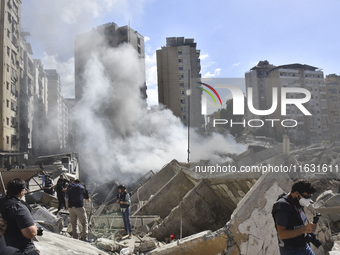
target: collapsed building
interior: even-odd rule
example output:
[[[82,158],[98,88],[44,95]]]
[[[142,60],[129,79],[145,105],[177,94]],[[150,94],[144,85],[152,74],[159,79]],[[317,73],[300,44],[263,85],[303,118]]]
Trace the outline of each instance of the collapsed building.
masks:
[[[220,165],[226,169],[237,168],[261,169],[255,166],[295,166],[296,171],[287,173],[255,171],[251,172],[221,172],[197,171],[197,169],[208,169],[210,163],[205,161],[187,164],[173,160],[156,173],[150,171],[130,185],[128,189],[131,193],[131,221],[134,237],[130,240],[123,237],[123,223],[119,210],[119,205],[115,203],[118,183],[114,180],[103,185],[87,184],[95,203],[86,205],[90,223],[90,237],[91,245],[73,239],[71,248],[67,243],[70,231],[67,212],[63,211],[53,216],[57,202],[56,198],[40,191],[28,196],[27,200],[33,207],[34,220],[46,231],[46,236],[38,237],[37,247],[43,250],[52,245],[56,251],[52,255],[61,253],[70,254],[78,249],[83,254],[222,254],[241,254],[279,254],[276,232],[271,212],[272,206],[280,194],[289,192],[293,182],[301,178],[308,179],[318,191],[313,198],[316,202],[314,210],[322,214],[317,230],[317,235],[323,244],[320,248],[312,247],[316,255],[337,254],[340,246],[340,218],[339,214],[340,204],[340,178],[337,169],[340,158],[340,143],[318,144],[302,148],[296,148],[275,142],[268,141],[264,144],[253,141],[248,150],[239,155],[233,156],[233,160]],[[308,165],[332,166],[334,171],[319,171],[301,167]],[[313,212],[306,210],[308,218],[313,218]]]

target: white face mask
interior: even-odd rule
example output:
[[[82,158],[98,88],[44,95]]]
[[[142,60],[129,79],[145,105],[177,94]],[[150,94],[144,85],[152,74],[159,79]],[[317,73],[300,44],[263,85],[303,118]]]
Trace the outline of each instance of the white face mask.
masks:
[[[299,200],[299,204],[304,207],[308,207],[310,204],[310,199],[304,198],[303,197]]]

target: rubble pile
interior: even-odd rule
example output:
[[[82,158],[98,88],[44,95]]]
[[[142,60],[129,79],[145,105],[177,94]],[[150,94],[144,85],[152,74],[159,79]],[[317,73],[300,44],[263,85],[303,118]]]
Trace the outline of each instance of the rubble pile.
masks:
[[[126,233],[122,230],[124,226],[118,203],[115,204],[118,182],[111,181],[103,185],[88,184],[88,188],[92,194],[94,203],[86,204],[90,226],[89,240],[91,244],[69,238],[71,231],[67,211],[55,212],[58,202],[56,198],[41,191],[30,192],[26,196],[26,201],[31,204],[33,216],[38,225],[44,229],[44,235],[37,238],[37,247],[43,251],[47,246],[52,247],[47,254],[71,254],[76,251],[82,254],[170,254],[174,255],[209,254],[226,254],[230,255],[247,254],[279,254],[275,227],[271,212],[273,204],[279,195],[289,192],[293,182],[300,178],[308,179],[318,190],[314,197],[315,202],[313,211],[307,211],[308,218],[312,218],[315,211],[322,214],[316,233],[322,244],[321,248],[312,247],[316,255],[339,254],[340,211],[340,175],[336,172],[323,173],[307,171],[297,171],[293,173],[218,173],[196,172],[196,166],[208,166],[208,161],[186,164],[173,160],[156,173],[150,171],[128,187],[131,194],[130,220],[133,228],[133,235],[131,239],[127,238]],[[238,169],[242,166],[275,165],[290,165],[299,166],[312,163],[316,164],[339,165],[340,155],[340,143],[322,144],[291,150],[289,154],[283,152],[283,145],[269,140],[264,144],[254,143],[247,151],[234,157],[232,161],[221,164],[225,166],[232,165]]]

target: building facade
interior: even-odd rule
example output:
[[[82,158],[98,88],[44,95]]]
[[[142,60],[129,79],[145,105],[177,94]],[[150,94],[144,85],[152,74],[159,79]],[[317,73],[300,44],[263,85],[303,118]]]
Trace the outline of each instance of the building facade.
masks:
[[[330,126],[331,140],[340,140],[340,76],[335,74],[329,74],[331,75],[327,75],[325,80],[326,86],[327,97],[328,105],[328,111]]]
[[[291,140],[297,144],[308,144],[318,142],[329,139],[329,131],[328,106],[326,92],[326,88],[323,71],[313,66],[298,64],[283,65],[274,67],[267,62],[263,67],[260,61],[257,67],[252,68],[250,72],[246,73],[246,88],[252,87],[254,92],[253,100],[255,109],[269,109],[272,105],[273,99],[272,88],[278,88],[278,106],[275,112],[269,116],[255,116],[247,109],[246,118],[269,119],[277,119],[281,121],[285,119],[292,119],[297,122],[297,126],[288,128],[278,124],[274,128],[269,125],[263,127],[258,134],[271,136],[280,141],[284,133],[288,134]],[[285,117],[281,115],[280,98],[280,88],[289,87],[305,88],[311,92],[311,100],[303,105],[312,115],[305,115],[294,105],[287,105]],[[292,93],[287,95],[290,98],[300,98],[306,96],[299,93]],[[257,132],[261,129],[255,128],[248,128],[253,132]],[[289,124],[287,121],[287,125],[293,125],[293,121]]]
[[[97,49],[103,47],[116,48],[122,44],[127,43],[133,47],[137,51],[139,58],[145,59],[144,37],[136,31],[128,26],[124,26],[120,27],[114,23],[107,23],[96,28],[87,33],[82,34],[77,36],[75,42],[75,96],[76,102],[82,98],[84,86],[85,81],[84,76],[85,67],[87,63],[91,56],[91,53]],[[141,85],[141,97],[146,99],[147,95],[146,96],[145,68],[145,61],[143,61],[144,81]],[[112,70],[113,73],[116,70]]]
[[[203,121],[201,113],[201,90],[196,88],[201,79],[200,69],[201,71],[200,60],[200,51],[196,49],[196,44],[193,39],[186,39],[183,37],[172,37],[166,39],[166,46],[157,51],[157,65],[158,87],[158,93],[159,103],[164,105],[173,112],[174,115],[180,118],[183,124],[192,126],[193,127],[201,128]]]
[[[63,148],[63,98],[61,92],[61,88],[60,77],[56,70],[52,69],[44,69],[47,76],[48,84],[48,113],[47,117],[48,121],[48,125],[46,131],[47,132],[46,136],[50,138],[47,140],[49,152],[61,152]]]
[[[31,56],[33,54],[31,46],[25,39],[25,34],[28,35],[27,33],[22,33],[20,43],[20,78],[19,109],[20,121],[19,119],[20,126],[19,124],[20,138],[19,137],[20,145],[20,152],[24,152],[28,154],[27,157],[32,151],[32,133],[33,129],[34,109],[35,80],[35,70],[34,61]]]
[[[1,33],[0,40],[0,64],[1,68],[0,73],[0,126],[0,151],[4,156],[0,156],[0,165],[2,166],[15,163],[16,159],[16,154],[18,154],[20,148],[19,139],[20,135],[19,131],[19,116],[18,105],[20,89],[20,65],[19,61],[20,49],[20,22],[21,0],[0,1],[0,29]]]

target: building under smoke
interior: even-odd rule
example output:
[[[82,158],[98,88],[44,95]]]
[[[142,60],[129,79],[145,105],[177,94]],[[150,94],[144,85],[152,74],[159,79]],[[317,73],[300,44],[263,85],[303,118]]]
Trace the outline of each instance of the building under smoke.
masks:
[[[136,31],[128,26],[124,26],[120,27],[116,24],[112,22],[97,27],[89,32],[77,36],[75,42],[75,97],[77,102],[82,98],[85,80],[84,76],[84,72],[87,64],[90,59],[92,54],[101,48],[115,48],[125,43],[131,45],[138,53],[139,57],[145,59],[144,37]],[[140,86],[141,88],[141,95],[144,99],[147,97],[146,92],[147,87],[146,86],[145,77],[144,80],[144,85]],[[145,73],[145,62],[143,66]],[[114,73],[116,70],[109,70]]]
[[[164,105],[172,111],[174,115],[180,118],[185,125],[187,125],[190,118],[190,126],[197,127],[201,127],[202,123],[201,106],[201,91],[196,88],[201,77],[200,72],[201,69],[199,55],[200,57],[200,51],[196,49],[196,44],[193,39],[186,39],[183,37],[171,37],[166,40],[166,46],[159,50],[157,50],[157,65],[158,87],[158,93],[159,103]]]

